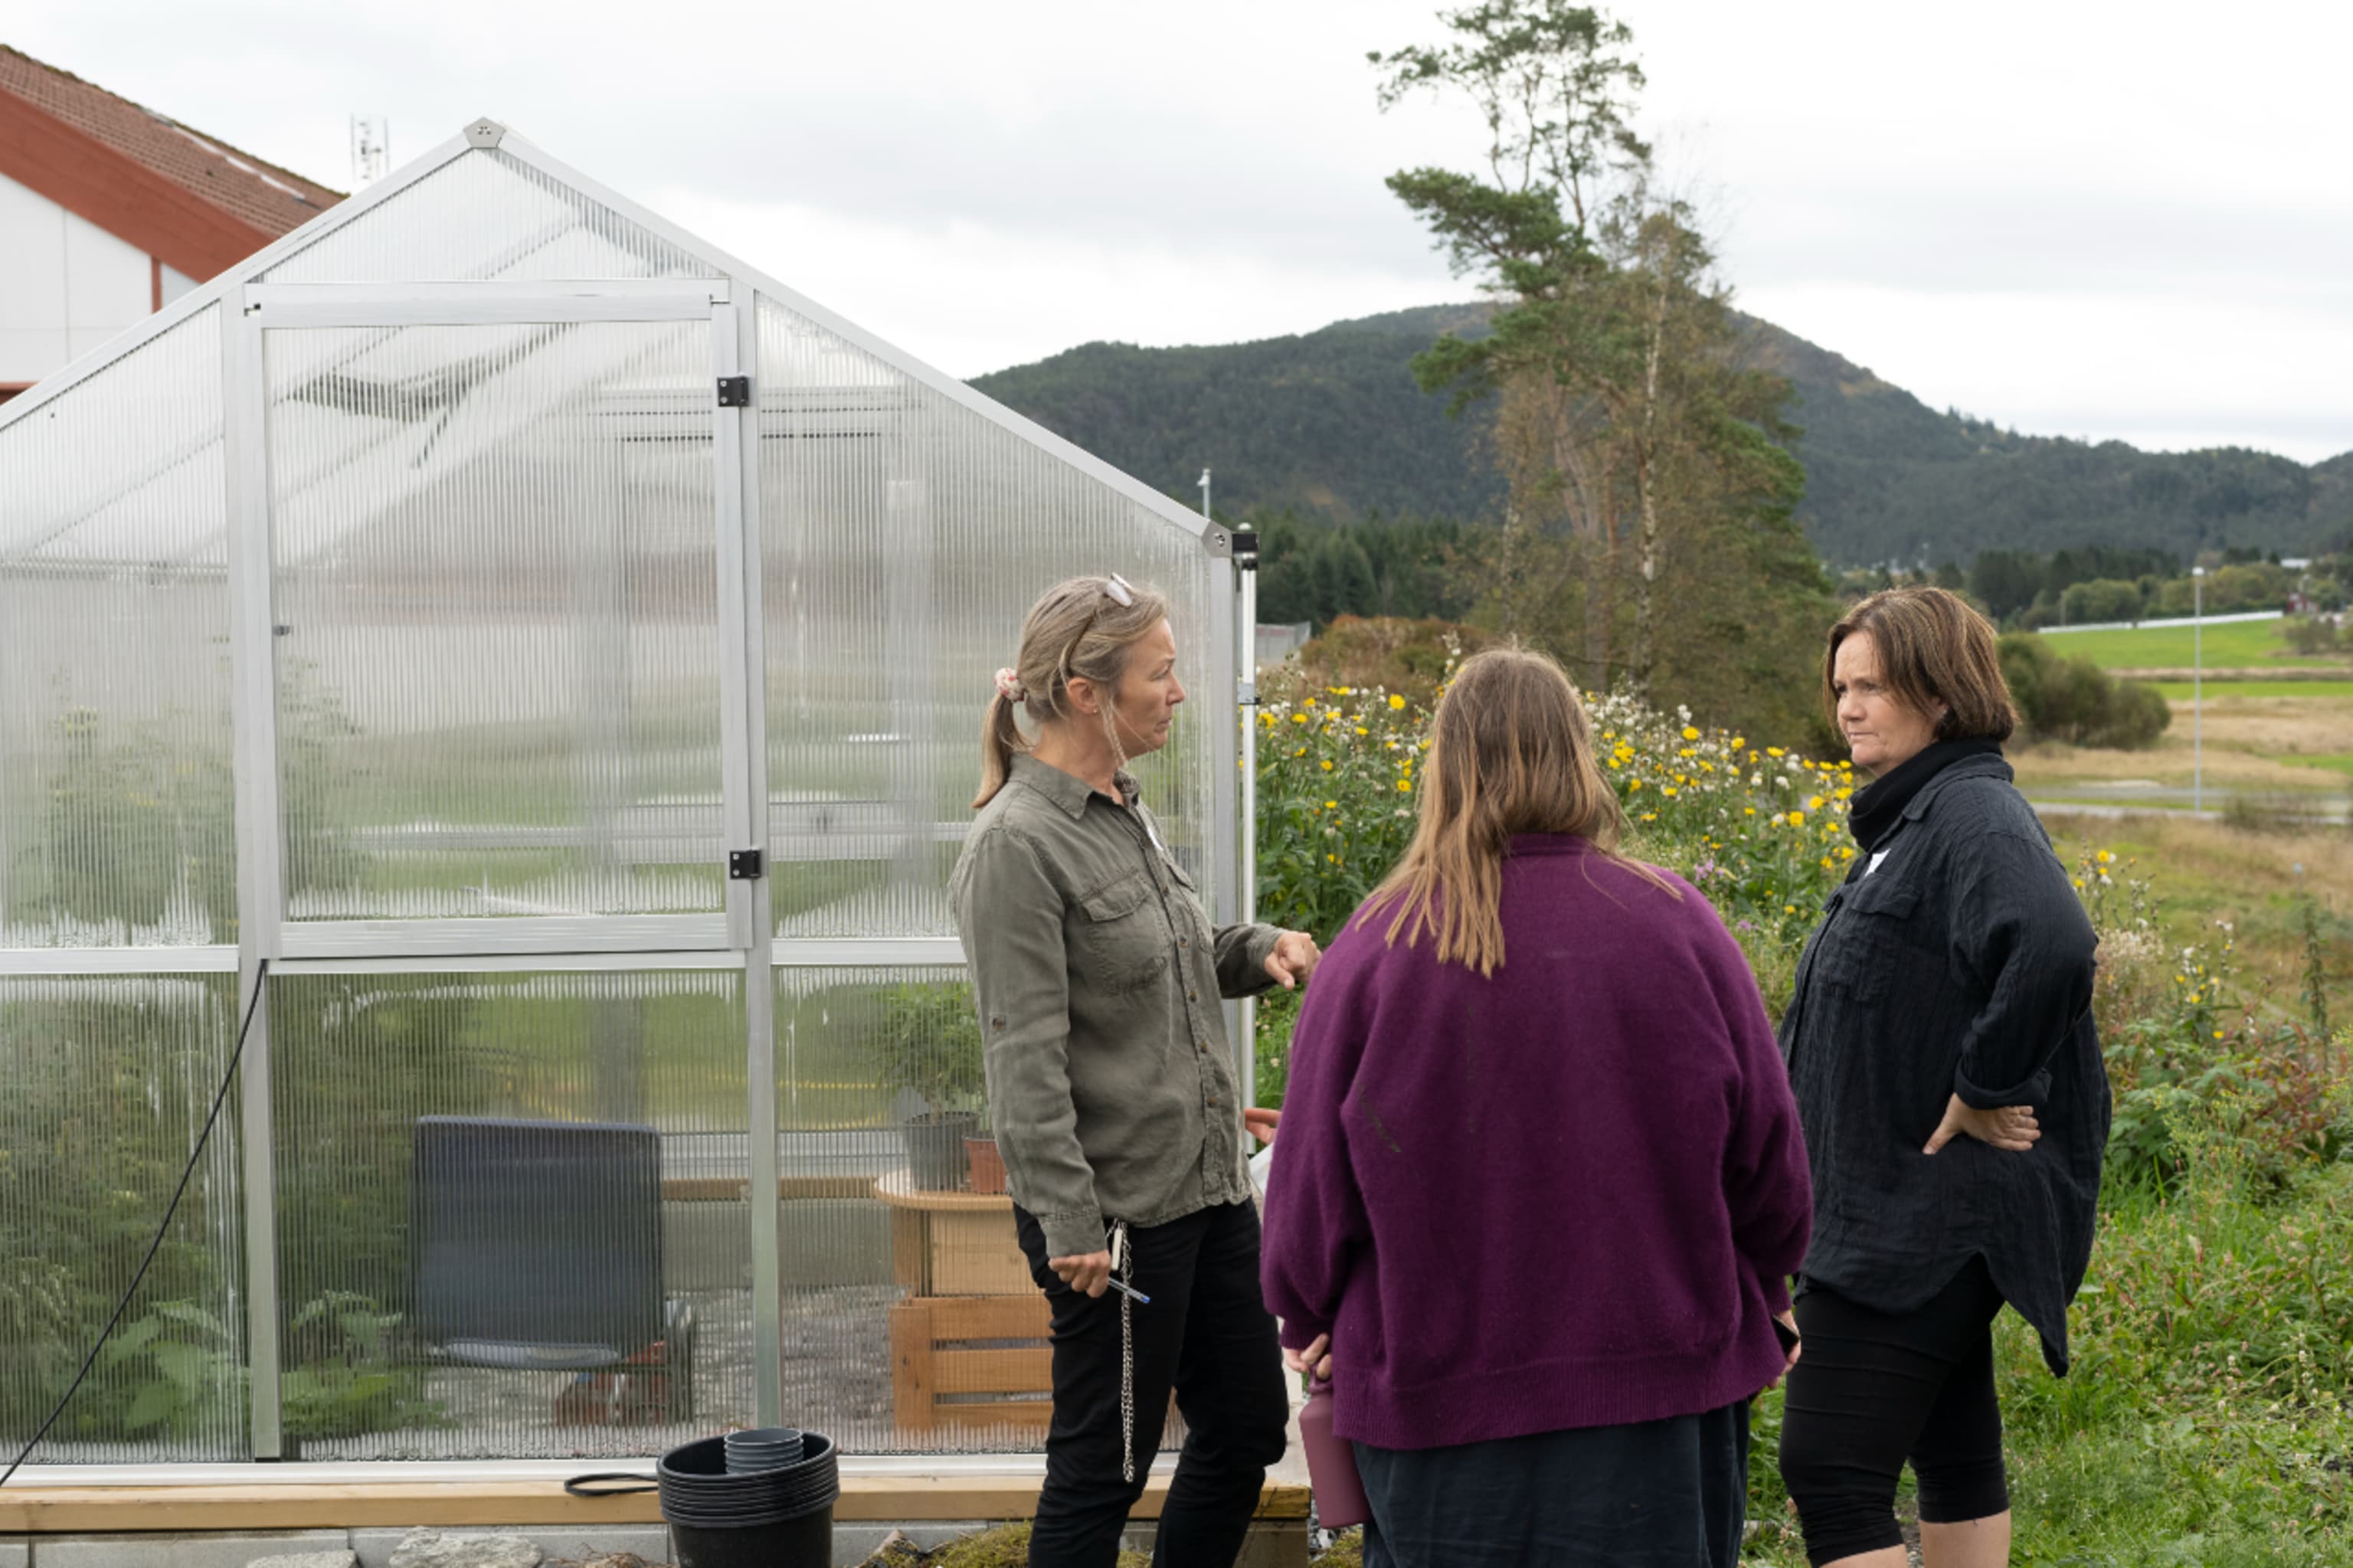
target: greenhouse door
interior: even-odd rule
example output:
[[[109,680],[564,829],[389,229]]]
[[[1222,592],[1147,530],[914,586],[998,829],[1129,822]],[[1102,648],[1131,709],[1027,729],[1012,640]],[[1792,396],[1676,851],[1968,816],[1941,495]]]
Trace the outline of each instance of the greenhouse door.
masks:
[[[284,299],[327,289],[251,289],[266,396],[279,915],[285,957],[744,948],[747,921],[730,922],[727,853],[752,839],[743,755],[740,482],[733,459],[736,408],[721,406],[734,349],[733,310],[706,282],[654,302],[638,296],[519,300],[489,284],[402,306]]]
[[[237,528],[239,795],[247,969],[269,959],[265,1051],[245,1102],[273,1206],[248,1268],[277,1343],[255,1345],[256,1451],[362,1460],[575,1452],[580,1421],[609,1424],[614,1452],[654,1451],[692,1424],[755,1423],[773,1404],[775,1353],[691,1359],[692,1339],[751,1341],[755,1295],[775,1299],[774,1212],[745,1213],[741,1185],[774,1170],[773,1094],[752,1094],[774,1030],[755,828],[743,513],[744,344],[724,280],[573,284],[249,285],[228,375],[254,390],[229,452],[263,507]],[[420,1351],[399,1396],[416,1404],[357,1433],[316,1431],[304,1411],[322,1378],[356,1351],[321,1322],[347,1322],[353,1301],[386,1317]],[[695,1266],[662,1253],[677,1192],[694,1185],[731,1192],[728,1215],[699,1213]],[[579,1181],[629,1183],[633,1168],[659,1190],[598,1233],[591,1204],[562,1219]],[[659,1372],[596,1371],[587,1342]],[[594,1411],[571,1410],[561,1368],[577,1365]]]

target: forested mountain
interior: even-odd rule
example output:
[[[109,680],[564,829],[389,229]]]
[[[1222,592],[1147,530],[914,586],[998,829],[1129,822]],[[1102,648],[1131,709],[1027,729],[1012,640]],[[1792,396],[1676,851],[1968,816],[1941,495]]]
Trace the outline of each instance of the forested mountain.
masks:
[[[1754,362],[1788,378],[1809,493],[1799,513],[1825,558],[1835,565],[1964,561],[1984,548],[2039,550],[2094,544],[2161,549],[2183,557],[2208,546],[2305,553],[2341,546],[2353,532],[2353,451],[2312,466],[2241,448],[2178,454],[2143,452],[2126,444],[2020,435],[1954,412],[1940,413],[1843,357],[1753,318],[1749,323]],[[1311,334],[1228,345],[1152,349],[1101,342],[975,379],[974,386],[1164,491],[1191,497],[1203,465],[1213,468],[1219,510],[1238,514],[1291,508],[1336,516],[1492,516],[1503,487],[1481,450],[1487,421],[1480,410],[1450,421],[1442,399],[1419,391],[1407,363],[1442,331],[1480,332],[1487,307],[1471,304],[1403,311],[1335,323]]]

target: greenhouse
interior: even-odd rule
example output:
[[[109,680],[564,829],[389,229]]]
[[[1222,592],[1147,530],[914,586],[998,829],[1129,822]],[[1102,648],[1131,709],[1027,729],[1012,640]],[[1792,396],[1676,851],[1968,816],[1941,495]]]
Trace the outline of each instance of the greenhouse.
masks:
[[[1172,844],[1230,920],[1248,897],[1236,652],[1250,619],[1232,535],[554,161],[497,123],[482,121],[0,409],[0,1440],[13,1458],[70,1379],[143,1255],[224,1083],[228,1096],[150,1275],[27,1475],[202,1462],[547,1459],[649,1455],[726,1425],[805,1425],[863,1456],[1034,1453],[1045,1431],[1045,1306],[1022,1266],[979,1099],[979,1048],[944,887],[971,814],[982,706],[1033,597],[1066,575],[1117,571],[1170,593],[1192,709],[1143,779]]]

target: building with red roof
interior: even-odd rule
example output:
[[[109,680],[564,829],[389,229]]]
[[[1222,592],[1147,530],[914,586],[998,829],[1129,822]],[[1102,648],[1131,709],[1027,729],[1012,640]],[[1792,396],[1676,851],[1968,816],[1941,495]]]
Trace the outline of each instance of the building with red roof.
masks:
[[[50,374],[343,199],[342,194],[0,44],[0,401]]]

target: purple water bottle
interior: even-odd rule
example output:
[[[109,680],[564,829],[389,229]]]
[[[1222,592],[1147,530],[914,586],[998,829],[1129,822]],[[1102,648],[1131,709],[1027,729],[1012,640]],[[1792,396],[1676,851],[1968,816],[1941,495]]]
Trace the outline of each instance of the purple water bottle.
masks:
[[[1351,1442],[1337,1436],[1333,1429],[1332,1388],[1327,1379],[1311,1379],[1308,1397],[1300,1415],[1303,1446],[1307,1463],[1318,1524],[1335,1531],[1365,1522],[1370,1517]]]

